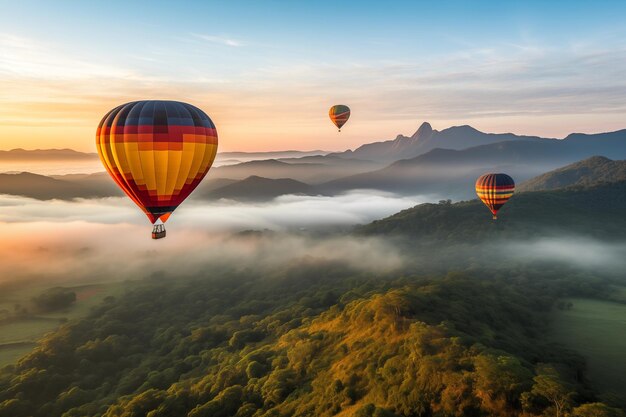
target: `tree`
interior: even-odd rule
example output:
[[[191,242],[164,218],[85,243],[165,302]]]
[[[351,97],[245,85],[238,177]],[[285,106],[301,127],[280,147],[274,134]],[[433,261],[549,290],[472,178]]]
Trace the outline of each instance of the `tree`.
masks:
[[[32,300],[37,310],[41,312],[47,312],[59,310],[69,307],[76,302],[76,293],[66,288],[56,287],[47,290]]]
[[[555,368],[549,365],[545,365],[540,367],[537,375],[533,378],[534,382],[531,392],[545,398],[553,404],[555,408],[555,413],[556,417],[561,417],[563,413],[571,404],[572,398],[575,393],[569,385],[562,381],[558,372]]]
[[[510,413],[506,406],[508,404],[515,404],[516,400],[524,390],[524,388],[529,387],[532,374],[529,370],[525,368],[517,358],[510,356],[497,356],[484,354],[476,357],[474,361],[475,365],[475,390],[477,395],[480,399],[484,408],[495,414],[506,415]]]

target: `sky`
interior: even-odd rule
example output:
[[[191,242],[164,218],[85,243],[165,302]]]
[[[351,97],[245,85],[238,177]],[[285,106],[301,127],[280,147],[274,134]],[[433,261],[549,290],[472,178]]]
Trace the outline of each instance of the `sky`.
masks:
[[[426,120],[438,129],[467,123],[483,131],[562,137],[571,132],[600,132],[626,128],[626,29],[626,2],[620,1],[443,1],[439,2],[403,1],[121,1],[0,1],[0,149],[70,148],[95,152],[95,127],[108,110],[125,102],[143,99],[170,99],[188,102],[202,108],[217,125],[221,151],[315,150],[343,150],[377,140],[394,138],[398,134],[410,135]],[[334,104],[348,104],[353,115],[340,134],[328,120],[328,108]]]

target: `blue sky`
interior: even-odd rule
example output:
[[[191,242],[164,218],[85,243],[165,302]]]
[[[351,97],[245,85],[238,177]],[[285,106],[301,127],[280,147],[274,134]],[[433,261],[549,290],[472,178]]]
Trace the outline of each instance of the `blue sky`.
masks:
[[[560,137],[572,131],[592,132],[624,128],[626,102],[626,2],[535,1],[359,2],[250,1],[162,2],[0,1],[0,141],[0,148],[65,146],[85,150],[92,149],[93,131],[103,113],[121,102],[145,98],[172,98],[200,105],[214,120],[219,130],[222,150],[323,149],[345,149],[365,142],[411,133],[426,119],[438,129],[466,123],[486,131],[502,131]],[[354,113],[339,138],[327,119],[327,107],[337,103],[349,104]]]

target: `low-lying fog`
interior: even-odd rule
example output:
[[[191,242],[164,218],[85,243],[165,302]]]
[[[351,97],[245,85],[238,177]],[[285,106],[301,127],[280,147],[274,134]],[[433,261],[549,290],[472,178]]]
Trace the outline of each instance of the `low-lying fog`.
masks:
[[[42,201],[6,195],[0,196],[0,282],[42,279],[55,283],[75,281],[92,282],[108,279],[120,280],[145,278],[157,272],[178,277],[200,273],[208,274],[221,268],[270,268],[304,260],[316,259],[340,262],[355,269],[375,273],[383,273],[406,267],[416,270],[435,265],[447,265],[446,259],[467,259],[468,264],[490,258],[526,263],[547,261],[563,263],[576,268],[593,270],[626,268],[626,244],[612,244],[576,236],[560,237],[549,236],[532,240],[492,242],[476,247],[462,245],[437,248],[422,244],[416,248],[382,237],[358,237],[350,234],[351,226],[381,218],[423,202],[437,200],[431,197],[405,197],[392,194],[361,190],[336,197],[282,196],[269,203],[239,203],[231,201],[220,201],[213,203],[191,203],[181,206],[167,223],[168,238],[157,241],[150,239],[151,226],[139,209],[125,197],[74,201]],[[264,233],[238,233],[247,230],[272,230]]]
[[[2,161],[0,169],[0,173],[16,173],[27,172],[42,175],[56,175],[79,174],[91,174],[103,171],[102,164],[97,158],[81,161],[54,160],[38,161]]]
[[[331,226],[343,226],[369,222],[428,201],[437,201],[436,197],[429,196],[409,197],[371,190],[358,190],[334,197],[285,195],[266,203],[245,203],[228,200],[209,202],[188,201],[179,207],[167,223],[173,234],[186,228],[216,232],[237,231],[249,229],[261,229],[284,230],[296,228],[317,228]],[[50,201],[43,201],[15,196],[0,195],[0,222],[17,223],[38,221],[51,222],[59,222],[84,221],[94,223],[129,223],[143,226],[147,233],[151,230],[148,221],[141,211],[127,198],[84,199],[73,201],[54,200]]]
[[[394,269],[402,265],[401,255],[381,238],[357,239],[343,236],[355,224],[369,222],[429,200],[424,197],[409,198],[387,193],[368,191],[357,191],[336,197],[282,196],[269,203],[241,203],[223,200],[213,203],[189,202],[179,208],[167,223],[168,238],[157,241],[150,239],[151,225],[137,207],[127,198],[113,198],[67,201],[43,201],[7,195],[0,196],[0,281],[40,278],[55,280],[86,280],[142,278],[156,272],[188,274],[230,264],[240,267],[270,267],[306,257],[342,261],[356,268],[378,271]],[[322,229],[335,233],[332,237],[312,238],[307,232]],[[252,229],[276,231],[262,236],[236,233]]]

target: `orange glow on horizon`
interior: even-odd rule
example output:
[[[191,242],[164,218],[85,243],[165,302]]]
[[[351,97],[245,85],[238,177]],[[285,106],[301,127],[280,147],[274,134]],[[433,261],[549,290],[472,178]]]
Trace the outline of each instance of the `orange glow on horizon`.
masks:
[[[441,130],[451,126],[468,124],[484,132],[493,133],[511,132],[522,135],[532,135],[561,138],[572,132],[593,133],[623,129],[624,124],[608,115],[602,116],[580,115],[573,123],[569,116],[536,116],[537,125],[530,125],[525,117],[480,118],[469,120],[430,120],[417,117],[413,120],[374,120],[360,114],[357,109],[340,134],[325,114],[284,123],[284,117],[264,119],[254,114],[233,116],[221,113],[214,115],[207,111],[217,127],[220,142],[219,152],[236,151],[256,152],[263,151],[300,150],[306,151],[313,150],[340,151],[355,148],[365,143],[393,139],[399,134],[411,136],[423,121],[429,121],[435,129]],[[101,111],[79,120],[61,118],[55,122],[21,119],[19,125],[0,123],[0,150],[7,150],[16,148],[35,149],[68,148],[84,152],[95,152],[95,132],[101,116],[107,111]],[[600,129],[588,128],[599,124],[604,126]]]

